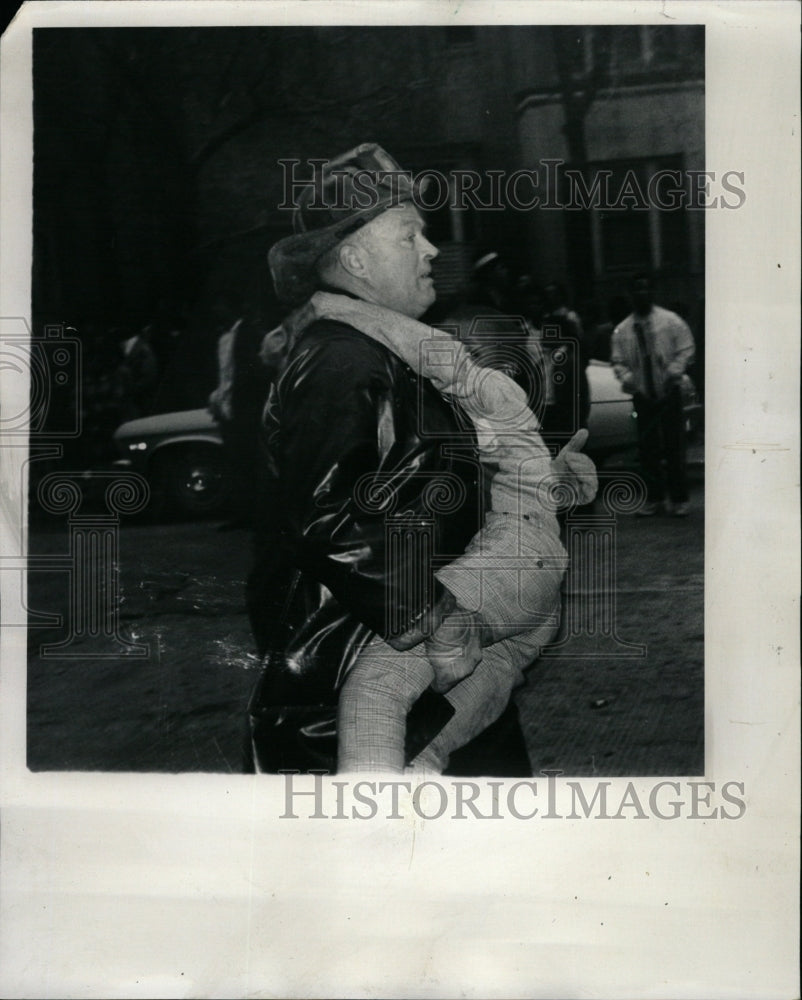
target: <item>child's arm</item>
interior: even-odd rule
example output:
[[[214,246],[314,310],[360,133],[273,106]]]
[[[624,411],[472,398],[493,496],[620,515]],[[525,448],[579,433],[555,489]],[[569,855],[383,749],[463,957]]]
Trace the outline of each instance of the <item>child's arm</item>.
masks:
[[[471,360],[468,350],[451,334],[437,330],[416,320],[379,305],[333,293],[318,291],[310,299],[308,305],[318,317],[333,319],[350,325],[383,344],[404,361],[414,371],[431,380],[439,390],[454,393],[455,381],[463,367],[466,359]],[[437,353],[435,364],[430,361],[430,354],[423,345],[434,340],[438,342],[449,341],[453,344],[454,352],[444,350]]]
[[[493,450],[499,429],[508,435],[525,433],[528,447],[543,445],[539,437],[530,438],[540,427],[530,408],[524,390],[503,372],[478,365],[466,347],[451,334],[431,327],[384,307],[345,296],[326,292],[315,292],[308,304],[315,316],[328,318],[349,324],[387,347],[418,374],[429,379],[439,391],[454,396],[476,425],[480,446]]]

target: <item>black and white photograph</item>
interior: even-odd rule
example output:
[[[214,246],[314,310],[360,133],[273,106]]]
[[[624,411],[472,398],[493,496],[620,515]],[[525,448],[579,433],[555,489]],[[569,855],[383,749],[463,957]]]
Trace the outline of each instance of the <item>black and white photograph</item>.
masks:
[[[418,5],[108,3],[26,4],[3,38],[1,360],[3,747],[3,987],[20,996],[796,996],[798,849],[798,116],[799,14],[794,5],[613,3]]]
[[[546,766],[574,776],[704,773],[704,201],[704,25],[666,25],[42,29],[34,31],[33,330],[42,330],[43,372],[54,369],[53,351],[73,350],[70,386],[42,415],[41,440],[76,426],[78,434],[29,458],[29,576],[28,766],[35,770],[240,771],[250,688],[267,672],[250,710],[260,768],[403,771],[406,714],[435,682],[414,717],[435,736],[450,712],[453,730],[418,764],[470,775],[525,776]],[[523,391],[532,446],[506,415],[510,471],[491,445],[484,460],[459,405],[470,371],[458,372],[436,394],[386,337],[389,332],[413,348],[425,335],[391,317],[354,317],[326,304],[289,347],[268,351],[291,312],[325,289],[421,320],[434,352],[439,333],[467,346],[466,362],[505,373],[518,389],[497,380],[503,406]],[[321,273],[321,262],[357,231],[369,240],[397,219],[421,228],[407,261],[390,245],[370,247],[370,273]],[[578,491],[562,472],[568,496],[534,497],[560,479],[549,459],[585,428]],[[374,509],[359,502],[357,483],[370,474],[387,493]],[[738,175],[714,181],[735,208],[744,195]],[[369,322],[397,324],[373,347]]]

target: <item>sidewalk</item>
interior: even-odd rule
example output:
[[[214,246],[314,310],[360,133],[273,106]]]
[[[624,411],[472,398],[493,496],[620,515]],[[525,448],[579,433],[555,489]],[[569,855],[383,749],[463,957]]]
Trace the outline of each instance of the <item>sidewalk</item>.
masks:
[[[597,583],[588,588],[569,579],[569,603],[564,614],[564,629],[574,613],[585,611],[589,625],[564,646],[541,658],[529,672],[526,684],[516,695],[534,773],[543,768],[559,768],[568,776],[627,776],[701,774],[704,769],[704,641],[703,627],[704,531],[703,450],[701,446],[689,469],[691,484],[691,513],[687,518],[618,516],[615,525],[615,594],[607,604]],[[605,614],[615,623],[611,629],[604,628]],[[640,656],[632,645],[644,647]]]
[[[164,771],[239,772],[245,706],[259,670],[244,604],[244,583],[251,558],[249,535],[241,531],[228,534],[224,543],[208,522],[125,525],[120,535],[121,627],[132,640],[150,645],[149,658],[92,658],[93,641],[86,639],[84,657],[74,660],[46,659],[39,654],[40,645],[63,639],[64,627],[31,628],[27,693],[29,766],[35,770]],[[568,775],[633,775],[700,774],[703,768],[703,566],[704,495],[697,466],[692,478],[691,515],[685,518],[619,516],[615,523],[615,634],[622,642],[646,645],[645,657],[600,656],[601,634],[576,636],[570,646],[538,660],[516,696],[533,769],[560,768]],[[28,603],[35,610],[69,616],[66,573],[30,573]],[[62,553],[69,540],[65,529],[54,525],[31,532],[31,554]],[[571,579],[571,607],[588,608],[600,630],[605,607],[596,607],[593,587]]]

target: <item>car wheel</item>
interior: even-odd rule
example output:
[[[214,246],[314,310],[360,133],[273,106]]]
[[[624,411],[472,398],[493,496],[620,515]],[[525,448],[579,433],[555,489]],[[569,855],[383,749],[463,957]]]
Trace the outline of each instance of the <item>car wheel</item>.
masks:
[[[195,446],[183,448],[174,448],[160,457],[159,468],[159,479],[169,506],[178,513],[194,516],[219,512],[225,505],[230,491],[230,476],[221,448],[212,446]]]

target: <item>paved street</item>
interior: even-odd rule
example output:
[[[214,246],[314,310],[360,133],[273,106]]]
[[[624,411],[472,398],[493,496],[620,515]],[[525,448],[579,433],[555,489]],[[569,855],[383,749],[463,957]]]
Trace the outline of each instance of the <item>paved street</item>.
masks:
[[[64,638],[64,628],[33,628],[29,636],[28,751],[31,769],[238,772],[246,700],[258,671],[244,608],[243,588],[249,562],[249,535],[240,531],[218,532],[216,522],[155,524],[125,523],[120,533],[121,633],[126,640],[150,646],[146,658],[121,655],[115,646],[88,637],[69,647],[75,658],[42,657],[41,646]],[[615,611],[601,603],[600,574],[571,577],[564,643],[532,668],[517,697],[533,768],[556,768],[571,776],[698,774],[703,772],[703,572],[704,494],[699,470],[692,485],[692,512],[688,518],[617,516],[615,523]],[[67,613],[67,573],[31,572],[28,603],[35,611]],[[31,554],[59,554],[68,550],[65,524],[53,521],[31,530]]]

